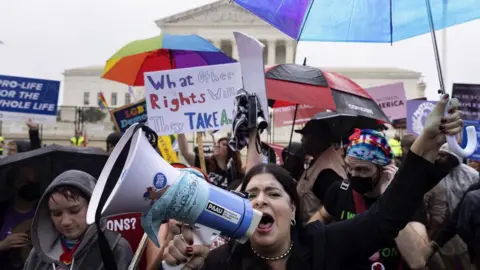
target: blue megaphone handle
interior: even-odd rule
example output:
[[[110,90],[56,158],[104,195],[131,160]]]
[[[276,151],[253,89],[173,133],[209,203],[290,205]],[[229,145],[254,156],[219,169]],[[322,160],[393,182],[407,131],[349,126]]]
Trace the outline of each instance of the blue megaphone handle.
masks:
[[[459,156],[463,158],[467,158],[471,156],[475,151],[477,146],[477,137],[476,128],[473,126],[468,126],[467,128],[466,126],[466,131],[467,139],[465,148],[462,148],[459,144],[456,137],[451,135],[446,136],[446,139],[449,146],[454,153]],[[446,107],[444,112],[444,116],[447,116],[452,104],[451,105],[452,99],[450,99]]]

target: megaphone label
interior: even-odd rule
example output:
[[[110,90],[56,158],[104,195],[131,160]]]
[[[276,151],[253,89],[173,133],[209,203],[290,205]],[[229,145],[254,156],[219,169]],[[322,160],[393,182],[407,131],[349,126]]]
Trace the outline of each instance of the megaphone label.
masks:
[[[159,190],[153,187],[148,187],[147,186],[146,191],[143,195],[144,200],[150,200],[152,204],[162,196],[167,190],[169,186],[167,185],[165,189]]]
[[[165,174],[161,173],[157,173],[154,178],[153,183],[154,187],[159,190],[161,190],[166,187],[167,182],[167,178],[166,178]]]
[[[236,224],[240,221],[241,215],[237,213],[223,207],[210,201],[209,201],[205,209],[207,211],[226,220],[235,224]]]

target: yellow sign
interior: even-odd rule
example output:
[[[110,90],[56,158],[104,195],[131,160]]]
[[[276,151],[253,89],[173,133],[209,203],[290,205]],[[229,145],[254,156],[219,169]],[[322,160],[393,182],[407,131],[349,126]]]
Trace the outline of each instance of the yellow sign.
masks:
[[[167,135],[163,136],[159,136],[158,139],[158,146],[162,156],[168,163],[175,163],[179,162],[177,155],[173,148],[173,144],[175,143],[176,139],[176,135]]]

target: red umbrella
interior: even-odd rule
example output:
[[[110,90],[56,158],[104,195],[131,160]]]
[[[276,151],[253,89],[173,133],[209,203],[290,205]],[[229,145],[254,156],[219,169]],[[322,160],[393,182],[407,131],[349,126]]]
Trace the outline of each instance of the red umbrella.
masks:
[[[282,64],[267,68],[265,76],[266,80],[267,96],[269,99],[269,105],[275,108],[300,104],[313,106],[320,111],[330,110],[339,113],[343,113],[363,116],[385,122],[389,122],[388,118],[382,110],[365,90],[357,84],[345,76],[332,72],[323,71],[317,68],[304,65],[288,64]]]

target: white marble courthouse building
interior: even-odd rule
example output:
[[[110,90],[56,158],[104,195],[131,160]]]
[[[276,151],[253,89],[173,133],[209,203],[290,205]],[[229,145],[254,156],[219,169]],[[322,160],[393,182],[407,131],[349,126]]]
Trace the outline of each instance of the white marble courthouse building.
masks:
[[[243,32],[256,38],[266,45],[265,54],[265,61],[267,65],[295,62],[296,42],[287,36],[229,0],[221,0],[155,21],[160,30],[172,34],[197,34],[209,40],[227,54],[237,58],[237,51],[232,30]],[[89,106],[97,107],[97,98],[98,92],[102,91],[110,107],[122,106],[131,102],[127,86],[122,84],[106,80],[100,79],[103,69],[103,60],[99,60],[99,66],[75,68],[64,71],[64,83],[63,106],[76,106],[80,107]],[[423,97],[425,86],[421,81],[421,74],[417,72],[393,68],[334,68],[322,67],[322,68],[344,74],[365,88],[397,82],[403,82],[405,87],[408,99]],[[73,123],[59,122],[55,125],[49,126],[45,125],[43,131],[44,142],[48,143],[54,141],[68,143],[68,139],[73,135]],[[112,129],[112,124],[110,118],[106,117],[103,123],[87,124],[86,127],[91,144],[104,147],[104,140]],[[20,137],[27,133],[23,127],[5,124],[3,130],[5,137]],[[275,143],[284,144],[288,143],[290,128],[275,128]],[[145,91],[141,86],[135,89],[137,98],[143,97]]]

